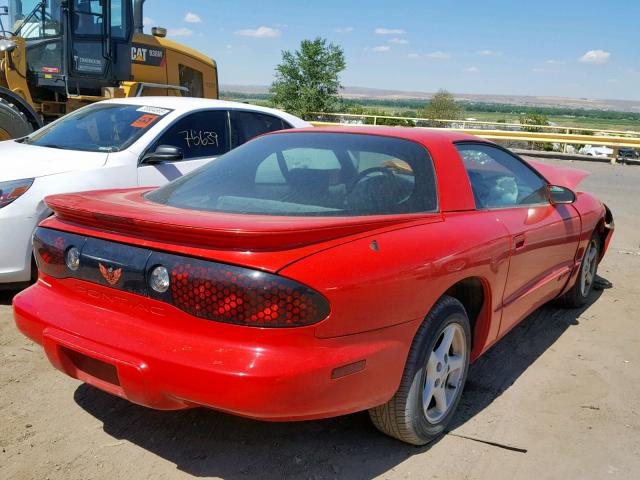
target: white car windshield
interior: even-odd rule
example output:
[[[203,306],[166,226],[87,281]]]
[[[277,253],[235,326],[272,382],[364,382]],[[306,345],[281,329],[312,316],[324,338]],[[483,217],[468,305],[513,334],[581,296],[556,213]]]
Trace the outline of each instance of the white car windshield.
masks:
[[[52,124],[48,125],[25,138],[17,141],[27,144],[44,147],[94,152],[114,152],[124,150],[133,143],[153,125],[173,110],[156,107],[107,103],[109,104],[95,104],[77,111]]]

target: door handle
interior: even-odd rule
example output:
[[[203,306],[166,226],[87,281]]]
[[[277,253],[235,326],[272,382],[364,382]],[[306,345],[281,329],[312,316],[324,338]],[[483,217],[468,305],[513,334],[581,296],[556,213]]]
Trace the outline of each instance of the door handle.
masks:
[[[514,250],[518,250],[522,249],[525,245],[525,234],[517,234],[519,235],[514,235],[513,238]]]

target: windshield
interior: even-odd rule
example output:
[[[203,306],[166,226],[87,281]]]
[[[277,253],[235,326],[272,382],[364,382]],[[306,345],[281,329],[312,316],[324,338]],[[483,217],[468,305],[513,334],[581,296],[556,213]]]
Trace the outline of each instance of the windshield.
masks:
[[[23,140],[24,143],[39,146],[93,152],[113,152],[123,150],[132,144],[163,116],[172,111],[168,109],[136,105],[123,105],[111,103],[107,104],[97,104],[86,107],[68,115],[62,119],[39,130]]]
[[[175,207],[198,210],[249,214],[299,216],[345,216],[399,214],[436,211],[437,205],[436,186],[432,161],[424,147],[411,141],[375,135],[309,132],[305,133],[282,133],[260,137],[230,152],[202,168],[147,195],[151,201]]]

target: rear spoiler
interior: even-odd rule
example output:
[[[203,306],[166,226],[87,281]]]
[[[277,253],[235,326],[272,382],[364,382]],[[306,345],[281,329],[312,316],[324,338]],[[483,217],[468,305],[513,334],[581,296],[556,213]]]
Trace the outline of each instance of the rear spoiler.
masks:
[[[553,185],[561,186],[573,190],[588,176],[592,173],[585,170],[556,166],[533,160],[527,160],[528,163],[541,174]]]
[[[285,217],[261,215],[235,214],[181,209],[148,201],[143,196],[152,189],[134,189],[88,192],[47,196],[45,202],[61,221],[121,234],[172,243],[178,243],[208,248],[250,251],[274,251],[294,248],[375,230],[413,223],[427,223],[441,221],[441,215],[432,213],[355,217]]]

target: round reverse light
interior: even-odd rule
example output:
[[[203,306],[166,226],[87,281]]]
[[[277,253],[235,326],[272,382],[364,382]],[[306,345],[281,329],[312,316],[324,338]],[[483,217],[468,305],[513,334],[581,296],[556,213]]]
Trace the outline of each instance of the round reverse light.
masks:
[[[67,250],[65,261],[68,268],[73,271],[77,271],[80,266],[80,251],[76,247],[72,247]]]
[[[168,289],[170,285],[170,279],[168,271],[166,267],[162,266],[156,266],[152,271],[150,275],[149,282],[151,288],[155,291],[159,293],[165,293]]]

